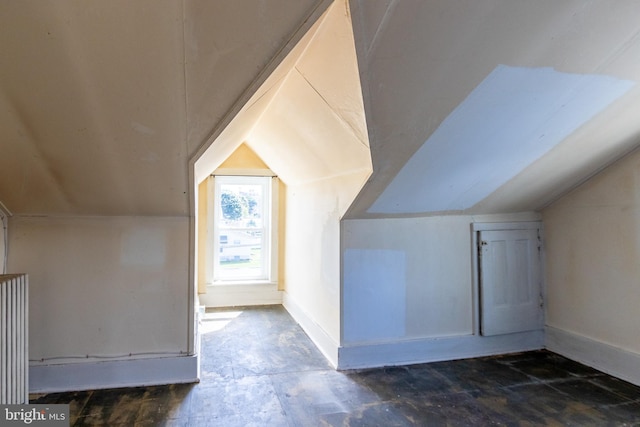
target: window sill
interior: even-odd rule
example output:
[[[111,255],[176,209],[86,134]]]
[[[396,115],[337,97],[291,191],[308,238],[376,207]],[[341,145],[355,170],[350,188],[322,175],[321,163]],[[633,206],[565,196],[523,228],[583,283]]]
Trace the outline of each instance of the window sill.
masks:
[[[216,281],[208,285],[212,287],[237,286],[276,286],[276,288],[279,283],[266,280],[248,280],[244,281],[240,280],[230,280],[226,281]]]

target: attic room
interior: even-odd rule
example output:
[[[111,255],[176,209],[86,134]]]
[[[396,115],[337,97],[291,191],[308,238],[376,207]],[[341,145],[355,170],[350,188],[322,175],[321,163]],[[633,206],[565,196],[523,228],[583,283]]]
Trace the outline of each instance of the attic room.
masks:
[[[640,6],[636,1],[536,2],[497,0],[403,2],[396,0],[333,0],[212,2],[203,0],[0,2],[0,38],[5,60],[0,67],[0,256],[4,274],[28,274],[28,392],[34,394],[202,382],[201,317],[214,308],[276,305],[295,321],[334,373],[545,351],[640,387],[640,281],[640,121],[636,120],[640,104]],[[269,276],[252,283],[216,284],[215,188],[218,176],[271,176],[277,198],[272,207]]]

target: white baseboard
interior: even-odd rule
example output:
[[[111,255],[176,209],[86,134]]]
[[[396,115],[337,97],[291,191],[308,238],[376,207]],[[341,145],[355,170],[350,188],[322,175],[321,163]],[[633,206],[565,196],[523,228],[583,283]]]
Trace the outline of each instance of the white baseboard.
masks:
[[[284,293],[282,303],[285,308],[294,319],[302,328],[318,348],[328,361],[334,368],[338,366],[338,345],[317,323],[313,321],[299,305],[286,293]]]
[[[486,337],[474,335],[410,340],[384,343],[344,346],[339,349],[338,369],[342,370],[351,369],[357,369],[414,364],[485,356],[535,350],[544,348],[544,331],[535,331]]]
[[[278,290],[276,284],[240,284],[238,285],[215,285],[207,286],[207,293],[199,295],[200,304],[209,307],[224,307],[243,306],[266,305],[273,305],[282,304],[283,298],[282,296],[283,292]]]
[[[176,356],[174,357],[150,358],[108,361],[57,364],[51,365],[31,365],[29,369],[29,393],[45,393],[127,387],[198,382],[198,356]]]
[[[556,353],[611,375],[640,386],[640,354],[636,353],[567,331],[547,326],[546,331],[546,348]]]
[[[335,341],[329,337],[323,329],[313,321],[299,305],[285,292],[283,298],[283,306],[303,329],[327,359],[333,367],[341,370],[412,364],[477,357],[525,351],[538,350],[544,348],[544,330],[489,337],[484,337],[471,335],[465,336],[422,339],[339,347]]]

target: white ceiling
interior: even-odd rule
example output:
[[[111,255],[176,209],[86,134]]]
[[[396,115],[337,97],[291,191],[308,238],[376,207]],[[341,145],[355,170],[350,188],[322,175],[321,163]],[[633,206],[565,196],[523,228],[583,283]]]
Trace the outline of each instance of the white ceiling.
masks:
[[[350,16],[344,2],[339,1],[334,3],[306,34],[280,65],[266,80],[220,135],[214,138],[210,146],[196,164],[196,177],[200,180],[217,168],[240,143],[246,142],[287,185],[296,185],[344,175],[360,175],[362,183],[371,174],[371,161]]]
[[[430,1],[364,0],[338,1],[322,21],[315,22],[329,5],[329,0],[240,0],[228,3],[205,0],[20,1],[0,0],[0,200],[16,214],[185,215],[189,212],[189,162],[213,145],[201,163],[202,174],[245,140],[269,165],[293,184],[351,172],[367,176],[372,162],[373,173],[347,214],[351,218],[442,212],[489,213],[540,209],[637,145],[640,140],[640,88],[640,3],[635,0],[538,0],[434,0]],[[538,147],[534,135],[546,135]],[[566,107],[558,108],[557,103],[566,98]],[[355,39],[356,65],[351,38]]]
[[[270,0],[268,6],[264,1],[244,0],[225,2],[205,0],[92,0],[20,1],[0,0],[0,200],[16,214],[133,215],[186,215],[189,210],[189,161],[260,73],[292,39],[308,18],[319,15],[316,9],[327,2],[312,0]]]
[[[350,210],[350,217],[367,217],[444,212],[483,213],[525,211],[540,209],[640,143],[640,121],[636,120],[640,104],[640,61],[640,3],[633,1],[570,1],[480,0],[411,2],[354,0],[351,5],[374,173]],[[534,135],[546,135],[538,141]]]
[[[561,73],[550,68],[509,67],[501,65],[495,68],[438,127],[402,168],[369,209],[369,213],[413,213],[447,211],[461,211],[472,207],[495,191],[567,138],[571,134],[633,88],[637,83],[605,76]]]

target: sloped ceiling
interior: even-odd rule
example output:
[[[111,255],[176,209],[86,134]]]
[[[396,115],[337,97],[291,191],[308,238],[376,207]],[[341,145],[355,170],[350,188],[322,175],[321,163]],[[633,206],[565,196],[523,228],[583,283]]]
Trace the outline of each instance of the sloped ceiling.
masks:
[[[412,2],[351,0],[353,23],[363,88],[374,173],[348,214],[352,217],[429,214],[443,212],[485,213],[534,210],[539,209],[634,147],[640,142],[640,121],[636,120],[640,105],[640,20],[640,3],[632,1],[609,2],[480,0]]]
[[[189,209],[189,160],[244,92],[306,21],[323,2],[310,0],[292,2],[287,0],[218,2],[203,0],[121,0],[51,0],[0,1],[0,200],[15,214],[142,215],[186,215]]]
[[[186,175],[183,170],[188,153],[184,138],[185,130],[182,30],[179,18],[182,14],[180,5],[171,1],[103,2],[97,1],[79,2],[62,0],[49,2],[33,1],[0,1],[0,198],[13,213],[52,214],[182,213],[186,208]]]
[[[332,4],[221,133],[196,164],[196,176],[199,181],[212,172],[229,155],[229,151],[245,141],[287,185],[294,185],[347,175],[360,175],[363,182],[372,172],[366,125],[349,10],[346,1],[337,1]]]
[[[319,23],[318,28],[289,72],[278,92],[248,137],[247,142],[287,184],[297,184],[344,175],[361,174],[364,180],[371,174],[371,160],[354,44],[349,11],[344,2],[337,1],[333,4]]]
[[[217,145],[214,157],[231,153],[244,139],[271,165],[292,180],[302,181],[343,170],[360,171],[363,164],[350,161],[370,148],[374,172],[349,211],[348,218],[447,212],[487,213],[539,209],[639,144],[640,126],[636,113],[640,108],[640,5],[637,1],[473,0],[450,1],[350,0],[349,7],[337,2],[353,26],[367,128],[363,128],[356,92],[332,61],[347,53],[320,42],[325,35],[344,40],[337,28],[315,26],[308,39],[316,38],[314,55],[305,55],[309,43],[291,58],[285,55],[330,2],[319,0],[241,0],[230,2],[202,0],[74,1],[0,1],[0,201],[17,214],[139,215],[186,215],[189,210],[189,161],[202,153],[215,137],[226,133],[228,143]],[[323,137],[331,145],[335,131],[352,141],[345,147],[304,155],[318,160],[304,169],[287,157],[292,151],[276,143],[280,134],[276,124],[294,119],[286,134],[296,139],[313,122],[332,121]],[[576,89],[563,94],[572,110],[548,122],[529,107],[539,101],[535,111],[554,111],[553,84],[577,84]],[[548,136],[543,149],[527,151],[522,144],[536,145],[516,128]],[[301,114],[321,100],[331,107],[321,110],[328,116]],[[241,103],[249,111],[244,124],[231,125]],[[302,103],[293,94],[295,86],[315,92]],[[514,127],[515,131],[489,143],[495,135],[488,130]],[[269,77],[264,73],[276,70],[274,59],[290,63]],[[560,131],[566,118],[576,118],[573,126]],[[515,146],[515,157],[498,156]],[[488,169],[492,174],[489,185],[481,184]],[[589,113],[579,116],[580,105],[587,105]],[[519,72],[521,85],[509,86]],[[456,134],[455,129],[467,129],[467,136]],[[406,191],[408,183],[422,191]]]

